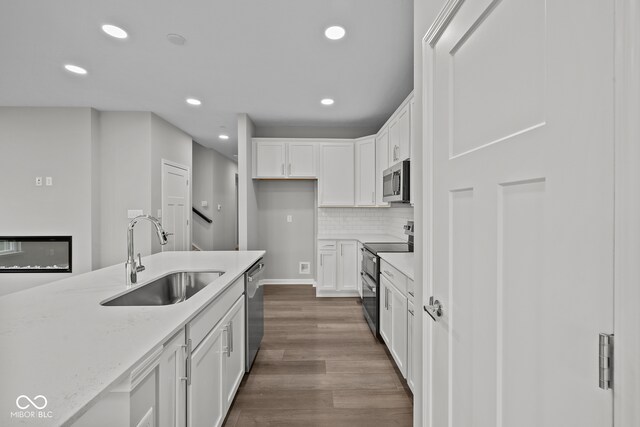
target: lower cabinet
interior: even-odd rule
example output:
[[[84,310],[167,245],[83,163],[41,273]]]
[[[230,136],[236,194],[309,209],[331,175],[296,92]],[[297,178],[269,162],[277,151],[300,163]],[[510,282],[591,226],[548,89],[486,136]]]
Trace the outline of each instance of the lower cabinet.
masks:
[[[188,411],[187,420],[190,427],[210,426],[214,427],[221,426],[244,374],[244,306],[244,296],[242,296],[225,316],[208,334],[192,353],[191,360],[190,382],[187,392],[187,403]]]
[[[390,352],[398,368],[404,377],[407,378],[407,336],[408,332],[407,317],[407,299],[382,273],[380,276],[380,333]]]
[[[330,241],[324,241],[320,240],[318,247],[318,255],[319,263],[317,289],[318,296],[331,296],[340,296],[342,293],[345,296],[355,296],[358,291],[359,277],[358,244],[357,240]]]
[[[158,396],[158,410],[159,426],[164,427],[176,426],[177,427],[184,427],[186,424],[186,387],[187,387],[185,367],[186,353],[186,335],[183,329],[167,343],[163,346],[163,352],[160,358],[159,367]]]
[[[413,335],[415,316],[414,306],[413,301],[408,301],[407,318],[407,373],[406,380],[407,378],[407,383],[412,392],[414,392],[415,382],[414,383],[415,375],[413,352],[414,348],[413,341]]]

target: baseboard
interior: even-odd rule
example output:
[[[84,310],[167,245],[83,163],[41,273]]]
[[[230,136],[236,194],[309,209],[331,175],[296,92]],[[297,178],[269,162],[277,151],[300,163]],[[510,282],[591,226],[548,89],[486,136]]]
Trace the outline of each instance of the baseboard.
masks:
[[[316,289],[316,297],[360,297],[359,293],[357,290],[351,291],[345,291],[325,290],[321,290],[317,288]]]
[[[264,279],[259,283],[262,285],[311,285],[315,286],[315,279]]]

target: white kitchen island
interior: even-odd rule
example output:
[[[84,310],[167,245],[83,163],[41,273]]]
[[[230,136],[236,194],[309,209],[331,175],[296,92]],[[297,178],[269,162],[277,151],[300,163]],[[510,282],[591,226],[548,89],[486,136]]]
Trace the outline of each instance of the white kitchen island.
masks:
[[[217,270],[225,273],[185,302],[164,306],[101,306],[101,302],[126,290],[124,263],[0,297],[0,352],[2,359],[0,374],[0,425],[31,425],[50,426],[81,424],[83,415],[124,383],[133,382],[132,377],[141,375],[150,360],[159,355],[165,345],[188,325],[211,313],[232,287],[239,288],[244,272],[264,255],[264,251],[224,252],[165,252],[142,258],[147,270],[138,274],[138,287],[172,272]],[[25,411],[35,411],[36,419],[16,416],[16,412],[28,405]],[[20,396],[27,396],[36,406],[24,398],[17,401]],[[204,342],[208,338],[198,337]]]

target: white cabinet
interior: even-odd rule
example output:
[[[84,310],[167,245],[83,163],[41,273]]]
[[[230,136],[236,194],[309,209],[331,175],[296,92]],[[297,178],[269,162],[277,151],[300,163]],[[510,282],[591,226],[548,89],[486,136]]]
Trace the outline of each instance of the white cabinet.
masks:
[[[186,381],[183,379],[186,377],[185,368],[186,355],[185,346],[185,333],[183,329],[167,343],[164,345],[159,364],[158,399],[158,418],[160,427],[184,427],[186,424]]]
[[[189,427],[210,426],[221,426],[223,422],[244,374],[244,296],[241,296],[227,313],[207,335],[192,353],[191,360],[190,384],[187,391],[188,401],[188,423]]]
[[[380,334],[386,344],[390,349],[391,343],[391,335],[392,331],[391,322],[391,315],[390,292],[391,284],[384,276],[380,275],[380,298],[379,302],[380,306],[379,308],[380,316]]]
[[[364,287],[363,281],[364,279],[360,273],[360,271],[363,259],[363,244],[360,242],[358,242],[357,248],[358,259],[356,269],[356,273],[358,277],[358,291],[360,298],[363,298],[363,285]]]
[[[389,206],[389,204],[383,201],[383,171],[389,167],[389,137],[388,128],[385,127],[378,135],[376,138],[376,161],[375,180],[376,202],[376,206]]]
[[[389,125],[389,147],[390,145],[389,155],[391,160],[390,163],[394,164],[400,161],[408,159],[410,156],[411,135],[410,110],[409,104],[407,102],[392,120]]]
[[[356,141],[355,147],[356,151],[356,205],[361,206],[376,206],[376,144],[375,137],[366,137]]]
[[[335,143],[321,143],[320,148],[319,198],[319,207],[338,206],[353,206],[355,203],[354,143],[350,142],[337,142]]]
[[[358,242],[354,240],[334,241],[320,240],[318,244],[318,251],[319,265],[317,291],[317,296],[340,296],[341,293],[347,296],[354,296],[358,290],[359,276],[358,247]]]
[[[321,290],[335,290],[337,287],[337,276],[336,250],[319,250],[319,260],[318,289]]]
[[[212,329],[191,355],[191,383],[188,387],[188,423],[189,427],[208,426],[218,427],[222,425],[225,415],[223,392],[224,365],[223,361],[226,356],[225,348],[226,332],[226,326],[221,321],[216,327]]]
[[[253,143],[254,149],[254,169],[253,178],[259,178],[282,179],[286,178],[305,179],[313,179],[317,177],[317,172],[316,168],[317,160],[317,143],[306,141],[278,141],[254,139]]]
[[[390,352],[399,370],[406,379],[407,377],[408,331],[408,301],[405,293],[407,289],[407,278],[382,260],[380,279],[380,333]]]
[[[409,300],[407,307],[407,373],[406,377],[409,388],[414,392],[415,384],[415,373],[413,351],[414,351],[413,338],[413,334],[415,318],[415,310],[414,305],[412,300]]]
[[[390,299],[389,297],[391,325],[390,339],[391,343],[389,348],[398,368],[406,379],[407,351],[407,298],[397,289],[393,285],[389,289]]]
[[[286,160],[286,142],[264,141],[260,141],[255,143],[254,157],[255,169],[254,177],[269,178],[282,178],[286,177],[286,172],[285,168]]]
[[[358,266],[357,241],[340,241],[338,244],[338,273],[337,290],[342,291],[357,291],[358,277],[359,279]]]
[[[288,155],[288,165],[287,176],[290,178],[314,178],[317,176],[316,167],[316,154],[317,144],[309,142],[292,142],[287,143]]]

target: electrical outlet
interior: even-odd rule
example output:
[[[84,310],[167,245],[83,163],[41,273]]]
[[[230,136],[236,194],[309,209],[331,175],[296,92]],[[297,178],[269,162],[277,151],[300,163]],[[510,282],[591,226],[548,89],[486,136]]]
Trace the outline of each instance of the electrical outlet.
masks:
[[[217,205],[217,210],[220,211],[221,211],[222,207],[222,205],[220,204]]]
[[[205,208],[208,207],[208,201],[201,201],[201,207]]]
[[[143,210],[129,210],[128,209],[127,214],[128,219],[132,219],[135,218],[140,215],[143,215]]]
[[[43,183],[42,178],[43,177],[36,177],[35,180],[35,185],[38,186],[42,186]]]

